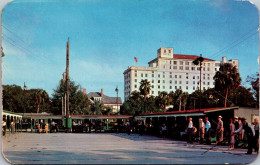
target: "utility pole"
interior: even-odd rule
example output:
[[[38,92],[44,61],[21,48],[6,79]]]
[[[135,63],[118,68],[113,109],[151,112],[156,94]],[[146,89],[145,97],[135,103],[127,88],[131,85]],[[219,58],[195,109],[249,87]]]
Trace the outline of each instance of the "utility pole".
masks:
[[[199,63],[200,67],[200,96],[199,100],[200,104],[199,107],[199,111],[201,111],[201,99],[202,95],[201,90],[201,79],[202,65],[203,60],[204,62],[204,57],[203,59],[202,54],[200,54],[200,57],[199,57],[195,60],[193,62],[194,65],[198,65]]]
[[[69,39],[68,37],[67,46],[67,51],[66,56],[67,54],[66,59],[66,87],[67,91],[66,94],[67,92],[66,99],[67,97],[66,102],[66,122],[67,120],[66,125],[67,131],[65,132],[69,132],[69,126],[68,124],[70,115],[69,112]]]
[[[118,111],[118,85],[115,90],[117,94],[116,103],[117,101],[117,113]],[[118,114],[119,114],[119,113],[118,112]]]

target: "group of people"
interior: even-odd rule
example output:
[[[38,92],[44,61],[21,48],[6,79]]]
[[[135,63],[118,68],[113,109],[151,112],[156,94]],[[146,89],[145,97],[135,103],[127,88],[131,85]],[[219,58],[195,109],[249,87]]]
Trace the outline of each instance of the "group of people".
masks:
[[[43,132],[48,133],[50,130],[49,125],[47,122],[45,125],[41,123],[40,122],[37,126],[38,132],[41,133]],[[52,122],[51,127],[51,132],[56,132],[57,131],[57,127],[55,123],[56,122]],[[44,129],[41,128],[44,126]]]
[[[205,122],[204,124],[203,119],[200,118],[199,121],[199,130],[200,142],[202,145],[205,141],[206,144],[211,144],[211,139],[210,141],[211,135],[210,137],[211,124],[208,119],[208,117],[205,117]],[[197,133],[197,129],[193,124],[192,119],[190,116],[187,130],[188,138],[188,143],[193,143],[193,139],[194,135]]]
[[[212,121],[216,124],[217,124],[216,130],[217,136],[217,144],[220,145],[227,141],[229,142],[230,148],[228,149],[232,150],[236,147],[238,147],[239,142],[244,142],[241,148],[247,145],[248,149],[247,154],[252,154],[253,148],[258,154],[259,148],[259,122],[257,118],[255,118],[254,123],[253,122],[254,127],[250,124],[247,122],[245,118],[239,118],[237,117],[229,119],[229,124],[227,128],[225,128],[228,135],[224,137],[224,124],[222,120],[222,116],[218,116],[218,123],[213,120]],[[199,120],[199,133],[200,143],[203,144],[211,144],[211,124],[207,117],[205,117],[205,123],[201,117]],[[193,143],[193,138],[197,131],[196,127],[194,127],[191,116],[189,119],[187,131],[188,139],[188,143]]]

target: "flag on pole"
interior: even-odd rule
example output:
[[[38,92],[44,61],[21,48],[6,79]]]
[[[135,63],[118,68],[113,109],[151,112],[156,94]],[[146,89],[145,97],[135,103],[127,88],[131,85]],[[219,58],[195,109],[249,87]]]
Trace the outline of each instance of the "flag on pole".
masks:
[[[136,57],[134,57],[135,62],[137,62],[138,61]]]

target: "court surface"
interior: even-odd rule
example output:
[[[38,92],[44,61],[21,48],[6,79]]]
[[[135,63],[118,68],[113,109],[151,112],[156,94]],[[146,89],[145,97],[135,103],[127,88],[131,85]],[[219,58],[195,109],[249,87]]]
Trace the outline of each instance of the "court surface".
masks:
[[[233,164],[246,164],[250,163],[256,159],[257,155],[255,152],[251,155],[246,155],[246,149],[237,149],[230,151],[228,150],[228,146],[219,146],[213,147],[213,145],[188,144],[183,141],[175,141],[171,139],[162,138],[146,135],[140,136],[137,134],[128,135],[123,133],[114,133],[80,134],[51,133],[47,134],[27,133],[16,133],[18,134],[8,135],[2,138],[2,148],[4,157],[10,162],[14,164],[100,164],[166,164],[222,164],[226,163]],[[212,148],[210,151],[204,152],[210,148]]]

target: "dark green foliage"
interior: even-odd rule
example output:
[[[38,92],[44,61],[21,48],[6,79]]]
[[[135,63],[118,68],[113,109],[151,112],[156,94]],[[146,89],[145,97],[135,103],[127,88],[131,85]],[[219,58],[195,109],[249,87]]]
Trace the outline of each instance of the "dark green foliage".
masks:
[[[238,72],[237,68],[230,63],[225,63],[220,65],[220,70],[217,72],[216,73],[214,77],[215,83],[215,89],[218,91],[223,92],[223,91],[225,92],[225,96],[224,107],[228,106],[227,105],[228,91],[229,93],[230,89],[235,89],[239,87],[241,82],[240,74]]]
[[[75,115],[82,114],[82,115],[87,114],[91,114],[90,107],[90,102],[86,94],[85,96],[81,90],[79,85],[75,85],[75,82],[71,81],[69,83],[69,107],[70,113],[71,115]],[[58,86],[54,91],[52,102],[52,112],[55,114],[62,114],[62,98],[66,97],[65,96],[66,90],[66,85],[65,81],[61,80],[60,81]]]
[[[3,85],[3,106],[4,110],[6,110],[21,113],[28,113],[47,112],[51,112],[51,106],[50,99],[46,91],[45,91],[41,89],[37,89],[23,90],[20,86],[14,85]],[[40,92],[41,93],[43,94],[41,96]]]

